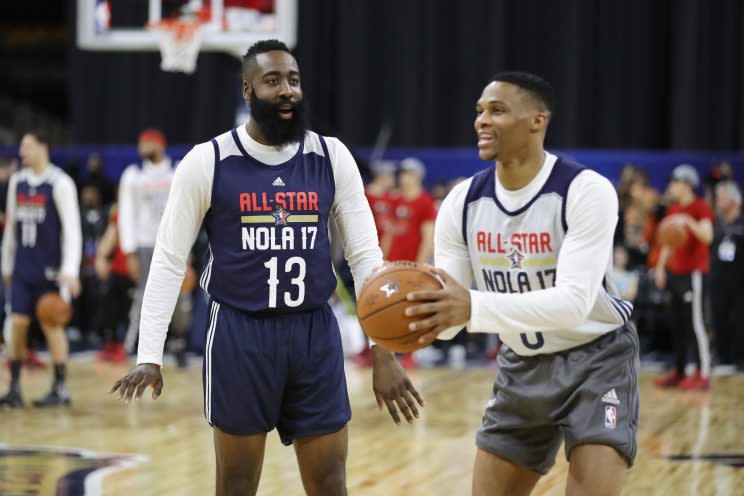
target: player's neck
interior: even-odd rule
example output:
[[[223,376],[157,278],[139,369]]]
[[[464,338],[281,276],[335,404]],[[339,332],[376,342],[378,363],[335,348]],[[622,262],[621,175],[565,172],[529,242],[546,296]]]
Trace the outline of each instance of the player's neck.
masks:
[[[403,187],[399,190],[402,197],[407,200],[411,200],[416,198],[421,195],[423,189],[422,186],[417,185],[415,186],[411,186],[404,188]]]
[[[496,160],[496,166],[498,178],[501,185],[507,190],[520,190],[529,184],[538,174],[544,165],[545,159],[545,151],[541,148],[523,156],[516,156],[501,160]]]
[[[245,126],[246,131],[249,137],[258,143],[267,146],[272,146],[267,141],[254,119],[250,119]]]
[[[165,154],[161,154],[154,156],[154,160],[151,161],[151,163],[156,164],[160,164],[164,161],[165,157]]]
[[[735,207],[730,209],[729,208],[728,212],[724,213],[723,217],[725,221],[727,224],[731,224],[736,221],[736,220],[741,214],[741,208],[739,207]]]
[[[691,194],[686,194],[681,196],[679,199],[679,203],[681,206],[685,207],[689,205],[694,201],[695,197],[694,193],[689,193]]]
[[[382,185],[372,182],[367,186],[367,190],[370,194],[380,196],[380,195],[384,195],[387,191],[387,189]]]
[[[32,173],[36,176],[41,176],[49,167],[50,163],[48,159],[45,159],[36,164],[29,164]]]

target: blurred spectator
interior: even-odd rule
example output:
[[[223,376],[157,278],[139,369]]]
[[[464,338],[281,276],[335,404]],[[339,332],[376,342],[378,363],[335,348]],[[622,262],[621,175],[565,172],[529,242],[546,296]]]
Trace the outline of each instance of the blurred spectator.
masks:
[[[392,218],[392,205],[391,194],[395,185],[395,168],[393,164],[388,162],[378,162],[371,167],[372,179],[365,189],[365,195],[369,204],[373,214],[379,242],[382,243],[383,235],[391,226]],[[386,256],[390,246],[380,246],[383,250],[383,256]]]
[[[639,276],[637,272],[627,270],[628,256],[627,250],[622,246],[615,246],[613,253],[613,273],[612,271],[613,280],[620,297],[625,300],[633,302],[636,298],[638,287]]]
[[[135,285],[128,273],[126,257],[119,247],[118,236],[118,210],[115,203],[110,210],[108,225],[99,242],[96,253],[95,266],[97,275],[101,282],[101,293],[102,323],[103,337],[105,342],[103,350],[96,356],[99,361],[110,361],[116,363],[127,362],[128,354],[123,345],[124,335],[129,319],[129,312]]]
[[[650,185],[646,172],[638,169],[634,169],[633,175],[628,181],[619,216],[619,233],[616,229],[615,244],[623,245],[626,249],[628,254],[628,268],[633,269],[645,263],[649,249],[649,244],[644,235],[647,220],[655,205],[658,194]]]
[[[143,161],[128,166],[121,177],[118,203],[119,213],[118,222],[120,247],[127,257],[127,264],[130,276],[138,285],[130,313],[129,327],[125,341],[125,348],[130,351],[134,349],[139,329],[139,318],[142,299],[154,248],[157,231],[167,200],[175,168],[170,158],[165,153],[166,138],[159,130],[147,129],[141,132],[138,139],[138,153]]]
[[[438,211],[441,204],[444,199],[447,195],[451,189],[446,182],[440,181],[435,184],[431,190],[431,194],[434,200],[436,210]]]
[[[734,180],[733,165],[728,161],[723,161],[712,165],[709,173],[705,180],[704,189],[704,195],[707,202],[711,205],[715,205],[716,201],[715,197],[716,191],[716,186],[720,181]]]
[[[630,201],[630,190],[636,176],[638,170],[636,166],[630,163],[623,164],[620,174],[620,177],[617,186],[617,191],[621,210],[626,203]]]
[[[92,153],[87,160],[87,178],[84,184],[91,185],[95,187],[100,193],[102,205],[107,206],[111,205],[114,201],[115,197],[115,188],[112,182],[106,176],[104,172],[102,159],[100,153]]]
[[[703,320],[703,274],[707,274],[709,267],[709,246],[712,241],[714,214],[706,202],[695,195],[695,189],[700,183],[698,173],[691,165],[681,164],[673,170],[667,193],[672,203],[667,210],[667,216],[678,214],[684,219],[688,235],[685,243],[673,250],[667,246],[662,247],[655,271],[656,286],[660,289],[665,289],[670,297],[669,308],[673,330],[672,336],[676,357],[675,367],[666,376],[656,380],[655,385],[662,387],[678,387],[682,389],[709,389],[710,359],[709,343]],[[694,332],[697,343],[697,370],[693,376],[685,377],[689,336]]]
[[[625,242],[625,226],[624,213],[628,205],[631,201],[630,194],[630,189],[636,174],[636,167],[632,164],[624,164],[621,170],[619,179],[616,188],[618,196],[619,210],[619,215],[614,238],[614,245],[623,245]]]
[[[399,187],[398,193],[393,199],[393,212],[392,229],[384,235],[390,238],[390,250],[387,257],[390,261],[403,260],[410,260],[420,264],[430,262],[433,250],[433,232],[436,213],[433,198],[423,187],[423,179],[425,175],[425,166],[421,161],[415,158],[406,158],[400,164]]]
[[[650,202],[651,207],[645,221],[643,235],[648,247],[648,251],[646,259],[646,268],[653,269],[657,264],[661,248],[657,238],[657,229],[659,224],[666,214],[667,205],[657,196]]]
[[[716,207],[718,221],[715,227],[712,247],[711,268],[712,305],[716,347],[719,360],[723,364],[735,364],[740,368],[744,367],[744,306],[741,302],[741,296],[744,292],[744,215],[742,215],[742,196],[740,190],[734,181],[723,181],[718,183],[715,189]]]
[[[0,229],[4,228],[5,218],[5,212],[7,200],[8,182],[9,184],[10,176],[18,169],[18,163],[16,157],[8,157],[6,158],[0,158]],[[2,237],[2,233],[0,230],[0,240]]]
[[[99,280],[95,270],[96,250],[97,245],[107,226],[106,213],[101,202],[101,195],[97,187],[91,184],[84,184],[80,192],[80,210],[83,248],[80,275],[82,290],[75,302],[74,324],[81,332],[85,341],[89,341],[97,336],[100,325],[100,295]]]

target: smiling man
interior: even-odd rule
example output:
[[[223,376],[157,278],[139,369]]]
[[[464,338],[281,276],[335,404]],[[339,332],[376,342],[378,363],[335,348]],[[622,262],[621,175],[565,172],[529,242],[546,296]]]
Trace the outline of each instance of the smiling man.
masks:
[[[553,108],[553,91],[549,84],[535,75],[519,72],[497,73],[476,103],[475,127],[480,158],[495,164],[455,187],[442,204],[435,226],[435,270],[445,281],[444,290],[410,293],[409,298],[423,303],[408,309],[409,315],[431,316],[411,324],[413,330],[427,329],[445,340],[466,324],[470,332],[498,333],[503,344],[498,357],[499,371],[476,438],[478,449],[474,470],[473,495],[529,495],[539,478],[550,470],[562,440],[570,466],[566,492],[570,495],[620,495],[627,469],[635,458],[639,402],[637,381],[638,337],[629,319],[632,306],[618,297],[610,279],[613,235],[618,215],[617,195],[609,181],[591,170],[544,151],[543,143]]]
[[[212,257],[199,282],[211,297],[203,370],[205,418],[213,428],[217,467],[216,494],[221,495],[248,495],[257,493],[267,433],[276,428],[284,445],[294,444],[304,488],[310,495],[346,495],[345,470],[348,442],[347,424],[351,414],[344,373],[344,361],[338,324],[327,302],[337,286],[331,260],[328,224],[335,220],[358,290],[371,271],[382,264],[373,217],[367,202],[358,168],[348,149],[340,141],[306,130],[299,66],[284,44],[272,39],[254,44],[243,58],[243,96],[251,102],[251,117],[248,123],[194,147],[178,166],[158,234],[142,308],[137,368],[113,385],[121,399],[139,398],[147,386],[152,386],[155,399],[164,387],[160,370],[166,333],[183,278],[188,254],[203,221],[206,226]],[[414,402],[422,400],[392,354],[374,346],[373,382],[379,405],[386,403],[393,418],[399,422],[396,406],[410,422],[418,413]]]

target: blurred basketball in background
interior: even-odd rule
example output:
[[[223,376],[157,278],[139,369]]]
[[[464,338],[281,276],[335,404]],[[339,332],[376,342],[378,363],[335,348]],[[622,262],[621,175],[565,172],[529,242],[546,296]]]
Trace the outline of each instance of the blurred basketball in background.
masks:
[[[68,324],[72,316],[72,306],[62,298],[58,292],[51,291],[44,294],[39,299],[36,305],[36,316],[40,324],[46,326],[64,326]]]
[[[663,245],[669,246],[671,248],[676,248],[682,245],[687,241],[688,233],[686,215],[682,214],[674,214],[664,218],[658,226],[657,235],[659,242]]]
[[[435,338],[428,339],[423,343],[418,342],[419,337],[431,330],[429,329],[421,331],[411,332],[407,326],[412,322],[425,319],[429,316],[407,317],[404,312],[409,307],[420,303],[406,301],[408,293],[417,291],[442,289],[442,285],[437,277],[418,266],[413,262],[390,262],[372,274],[361,290],[358,301],[357,310],[360,323],[366,335],[387,350],[395,352],[411,352],[429,345]]]

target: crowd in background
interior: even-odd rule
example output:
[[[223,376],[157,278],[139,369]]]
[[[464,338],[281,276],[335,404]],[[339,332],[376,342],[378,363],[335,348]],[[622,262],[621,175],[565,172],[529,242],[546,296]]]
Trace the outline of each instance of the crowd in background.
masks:
[[[101,155],[94,153],[87,157],[84,170],[59,164],[70,172],[78,187],[83,243],[83,256],[80,274],[83,290],[74,303],[74,318],[67,330],[73,350],[98,350],[98,360],[125,362],[137,346],[132,336],[124,343],[132,319],[138,312],[127,310],[143,289],[143,269],[134,267],[130,256],[119,249],[116,234],[118,186],[105,175]],[[620,296],[634,303],[632,320],[637,324],[642,341],[642,353],[647,360],[664,360],[672,350],[674,328],[668,311],[669,295],[655,284],[654,272],[661,250],[657,237],[657,228],[673,201],[668,189],[661,192],[652,186],[644,168],[627,163],[616,184],[619,201],[619,216],[613,251],[613,280]],[[707,337],[712,345],[714,363],[744,368],[744,311],[734,303],[744,289],[744,224],[741,213],[741,194],[733,181],[734,171],[729,163],[714,164],[707,177],[692,186],[705,203],[715,212],[714,236],[709,249],[710,261],[706,263],[704,310]],[[438,207],[449,191],[462,177],[433,185],[429,191],[425,188],[426,164],[413,156],[399,162],[383,161],[360,165],[366,184],[366,195],[374,216],[381,247],[386,261],[411,260],[421,263],[432,262],[434,223]],[[463,331],[452,341],[440,342],[413,355],[402,355],[401,362],[407,367],[448,364],[454,367],[464,367],[466,363],[485,363],[494,359],[500,344],[496,335],[469,334]],[[9,177],[19,166],[16,157],[0,159],[0,222],[4,215]],[[351,351],[357,366],[369,366],[370,360],[356,320],[341,317],[353,328],[343,332],[358,333]],[[353,282],[343,260],[342,251],[337,250],[337,262],[342,298],[353,303]],[[186,315],[179,323],[181,341],[175,345],[180,364],[185,364],[186,340],[182,337],[192,324]],[[207,248],[196,246],[193,259],[194,270],[198,271],[205,263]],[[203,296],[192,280],[184,292],[199,298]],[[39,332],[31,336],[32,349],[44,346]],[[28,366],[44,366],[32,351],[26,361]],[[346,314],[353,312],[353,304],[346,304]],[[185,307],[187,314],[191,309],[190,301]]]
[[[665,296],[654,284],[654,273],[662,247],[657,238],[657,229],[673,201],[670,197],[669,190],[658,191],[649,182],[647,173],[641,168],[628,163],[623,169],[617,185],[620,210],[615,238],[614,269],[622,294],[635,303],[634,319],[638,325],[646,352],[670,350],[670,333]],[[716,310],[712,296],[720,286],[721,277],[739,275],[743,277],[731,277],[732,286],[728,290],[734,296],[744,289],[744,273],[740,272],[742,261],[732,268],[721,264],[718,247],[724,238],[737,238],[741,242],[741,230],[735,227],[728,237],[725,232],[728,226],[741,223],[741,197],[734,182],[734,171],[730,164],[724,162],[712,166],[708,177],[694,185],[694,190],[715,214],[714,237],[706,261],[708,277],[705,284],[704,313],[710,339],[719,358],[728,356],[725,340],[719,339],[728,329],[715,329]],[[726,357],[724,363],[732,363]]]

